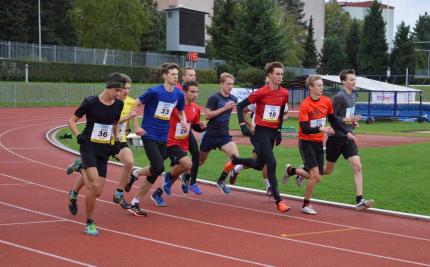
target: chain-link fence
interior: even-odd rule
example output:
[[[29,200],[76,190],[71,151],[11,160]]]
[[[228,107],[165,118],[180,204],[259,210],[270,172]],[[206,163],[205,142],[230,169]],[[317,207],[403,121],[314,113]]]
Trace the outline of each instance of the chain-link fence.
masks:
[[[49,45],[41,45],[41,60],[45,62],[58,62],[101,65],[108,65],[146,67],[158,67],[167,62],[175,62],[181,66],[186,66],[186,56],[182,55],[177,55],[163,54],[152,52],[139,52],[125,51],[113,49],[101,49],[63,46]],[[37,44],[6,41],[0,41],[0,58],[16,60],[35,61],[39,61],[39,47]],[[220,60],[212,60],[205,58],[200,58],[196,65],[196,69],[213,69],[218,64],[222,64],[226,61]]]
[[[78,106],[85,97],[98,94],[105,88],[105,84],[79,84],[57,83],[34,83],[12,82],[0,82],[0,107],[35,107],[58,106]],[[211,95],[220,89],[205,86],[200,88],[197,104],[204,106]],[[136,98],[144,93],[151,85],[146,85],[145,86],[135,84],[130,92],[131,97]]]

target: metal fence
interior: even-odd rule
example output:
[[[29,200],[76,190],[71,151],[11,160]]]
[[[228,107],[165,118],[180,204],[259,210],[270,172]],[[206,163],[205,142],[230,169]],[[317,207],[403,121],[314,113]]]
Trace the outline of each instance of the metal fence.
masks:
[[[0,107],[36,107],[59,106],[78,106],[85,97],[98,94],[105,88],[105,84],[86,84],[50,83],[34,83],[12,82],[0,82]],[[208,98],[215,92],[219,90],[219,88],[200,88],[197,104],[201,105],[205,105]],[[136,98],[141,95],[147,90],[149,85],[145,87],[141,85],[135,84],[130,92],[131,97]]]
[[[175,62],[181,66],[186,66],[186,56],[182,55],[177,55],[163,54],[152,52],[139,52],[125,51],[113,49],[106,49],[88,48],[64,46],[48,45],[41,45],[41,59],[45,62],[59,62],[85,64],[108,65],[147,67],[158,67],[166,62]],[[39,44],[5,41],[0,41],[0,58],[16,60],[39,61]],[[213,69],[216,65],[226,63],[222,60],[210,60],[206,58],[200,58],[196,65],[196,69]]]

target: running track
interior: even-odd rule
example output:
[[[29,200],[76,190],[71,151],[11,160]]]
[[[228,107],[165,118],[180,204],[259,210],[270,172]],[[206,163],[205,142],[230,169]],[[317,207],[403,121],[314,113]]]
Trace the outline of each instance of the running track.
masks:
[[[315,205],[319,212],[318,216],[306,216],[300,212],[300,202],[291,200],[287,201],[293,208],[289,213],[282,215],[276,212],[273,202],[258,194],[233,191],[231,195],[223,195],[214,186],[202,185],[205,194],[199,197],[181,194],[178,187],[174,187],[172,196],[166,198],[168,206],[164,208],[156,208],[147,196],[142,205],[150,214],[145,218],[132,216],[111,202],[120,168],[110,164],[104,192],[97,203],[95,218],[100,234],[97,238],[84,235],[84,197],[79,197],[79,212],[77,216],[70,215],[67,208],[68,193],[77,175],[65,175],[65,167],[75,156],[55,148],[45,140],[44,135],[50,129],[63,124],[74,111],[70,108],[36,108],[32,109],[0,109],[0,257],[2,266],[69,266],[73,265],[94,266],[140,266],[144,265],[173,266],[253,266],[430,266],[430,221],[408,219],[372,213],[358,212],[352,210],[321,205]]]

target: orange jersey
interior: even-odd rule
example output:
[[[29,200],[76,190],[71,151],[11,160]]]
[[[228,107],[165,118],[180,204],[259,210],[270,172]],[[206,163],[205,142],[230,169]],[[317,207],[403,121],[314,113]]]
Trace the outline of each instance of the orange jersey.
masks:
[[[333,114],[333,106],[331,101],[329,97],[324,96],[320,96],[319,100],[314,100],[309,96],[303,100],[300,106],[299,117],[299,122],[309,122],[310,127],[325,127],[326,121],[326,116]],[[324,136],[322,132],[313,134],[303,134],[300,124],[299,125],[299,139],[312,141],[319,142],[323,142]]]
[[[168,141],[167,146],[179,145],[186,153],[189,144],[188,139],[190,128],[193,124],[200,124],[200,108],[196,103],[191,103],[184,106],[184,112],[187,120],[188,126],[188,132],[186,129],[182,129],[180,122],[178,109],[176,107],[172,112],[169,124]]]
[[[248,101],[251,103],[256,103],[255,124],[261,126],[271,128],[278,128],[280,121],[281,106],[288,104],[288,90],[282,87],[279,87],[278,90],[274,90],[270,89],[269,85],[260,88],[248,96]]]

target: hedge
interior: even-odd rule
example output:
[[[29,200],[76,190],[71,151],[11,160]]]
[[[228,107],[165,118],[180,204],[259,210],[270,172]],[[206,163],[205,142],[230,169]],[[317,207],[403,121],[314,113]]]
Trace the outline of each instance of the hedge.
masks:
[[[15,81],[23,81],[25,78],[25,64],[29,65],[29,80],[33,82],[80,82],[84,83],[91,82],[100,82],[105,81],[109,74],[113,72],[120,72],[125,73],[131,77],[134,82],[147,83],[158,83],[162,82],[161,76],[158,68],[138,67],[115,66],[111,65],[107,66],[103,65],[75,64],[68,63],[46,62],[22,61],[0,59],[0,80]],[[197,75],[199,83],[218,83],[218,78],[215,70],[197,70]]]

